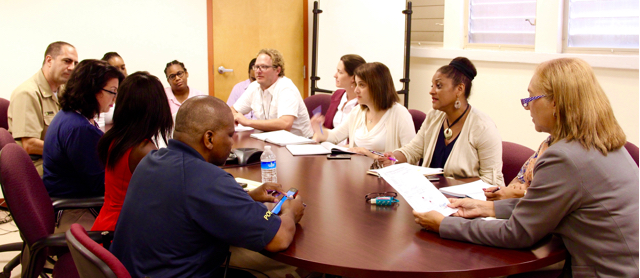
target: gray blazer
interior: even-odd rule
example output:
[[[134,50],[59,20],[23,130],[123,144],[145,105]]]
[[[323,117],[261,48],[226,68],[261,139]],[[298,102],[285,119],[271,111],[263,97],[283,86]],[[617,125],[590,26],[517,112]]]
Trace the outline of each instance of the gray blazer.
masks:
[[[639,219],[638,208],[639,180],[638,167],[624,147],[610,153],[606,156],[595,150],[586,150],[577,142],[561,141],[550,146],[538,160],[534,169],[534,177],[525,197],[521,199],[511,199],[494,202],[496,217],[505,220],[491,221],[453,217],[447,217],[441,222],[440,231],[441,237],[507,248],[523,248],[531,246],[549,233],[560,236],[572,258],[573,277],[639,277],[638,256],[638,231]]]

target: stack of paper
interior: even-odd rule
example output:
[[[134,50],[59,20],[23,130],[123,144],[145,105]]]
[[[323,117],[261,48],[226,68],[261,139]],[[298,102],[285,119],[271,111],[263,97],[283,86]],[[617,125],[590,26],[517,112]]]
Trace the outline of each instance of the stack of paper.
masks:
[[[286,148],[290,151],[292,155],[296,156],[303,155],[313,155],[334,154],[356,154],[347,150],[349,149],[345,147],[338,146],[329,142],[324,142],[316,145],[287,145]]]
[[[280,146],[284,146],[292,144],[304,144],[315,143],[315,141],[301,136],[296,135],[284,130],[277,131],[260,133],[254,133],[250,135],[250,137],[270,143],[275,144]]]
[[[236,132],[247,131],[253,130],[254,128],[241,125],[242,124],[238,124],[235,126],[235,130]]]
[[[462,198],[466,197],[474,199],[482,200],[486,201],[486,197],[484,194],[484,188],[488,188],[494,186],[481,181],[483,180],[479,180],[474,182],[458,185],[453,186],[445,187],[439,189],[442,193],[457,197],[461,197]]]
[[[409,204],[415,210],[419,212],[426,212],[434,210],[447,217],[458,210],[448,207],[449,201],[442,193],[435,188],[432,183],[419,172],[415,171],[410,164],[402,163],[377,170],[381,177],[385,179]]]
[[[407,166],[402,166],[407,168],[422,174],[422,175],[426,176],[430,176],[434,175],[443,174],[443,168],[431,168],[418,166],[406,163],[395,164],[397,165],[405,165]],[[383,169],[372,169],[367,171],[367,175],[368,174],[380,177],[379,171]]]

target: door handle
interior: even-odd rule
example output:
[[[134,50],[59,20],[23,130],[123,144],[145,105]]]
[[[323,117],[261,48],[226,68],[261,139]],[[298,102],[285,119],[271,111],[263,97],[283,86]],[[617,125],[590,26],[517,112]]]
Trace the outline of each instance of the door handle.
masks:
[[[233,72],[233,69],[226,69],[222,66],[221,65],[218,69],[218,72],[221,74],[223,74],[227,72]]]

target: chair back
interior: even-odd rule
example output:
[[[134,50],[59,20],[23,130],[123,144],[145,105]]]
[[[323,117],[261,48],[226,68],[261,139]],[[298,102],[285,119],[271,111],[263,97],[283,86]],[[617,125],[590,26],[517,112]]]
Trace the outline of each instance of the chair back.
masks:
[[[426,114],[423,112],[419,110],[414,109],[410,109],[408,110],[412,117],[414,123],[414,127],[416,132],[417,133],[424,121],[426,117]]]
[[[637,165],[639,165],[639,147],[630,142],[627,142],[624,146],[627,150],[631,156],[634,160]]]
[[[10,102],[9,100],[2,98],[0,98],[0,127],[1,127],[8,130],[8,109]]]
[[[503,141],[502,146],[503,153],[502,154],[503,165],[502,172],[504,176],[504,180],[506,185],[507,185],[515,178],[525,162],[533,155],[534,151],[529,148],[515,143]]]
[[[5,128],[1,127],[0,128],[0,149],[1,149],[7,144],[11,143],[15,143],[15,141],[11,134]]]
[[[325,94],[317,94],[308,97],[304,99],[305,106],[307,107],[308,113],[310,118],[313,117],[312,111],[321,105],[322,106],[321,110],[322,110],[321,114],[326,115],[328,109],[331,102],[331,95]]]
[[[81,278],[97,277],[112,278],[131,278],[130,274],[124,266],[115,256],[102,246],[90,238],[85,230],[80,224],[74,223],[65,234],[68,246],[79,274]]]
[[[36,242],[52,234],[54,230],[54,212],[49,195],[37,171],[30,158],[24,149],[17,144],[7,144],[0,152],[0,182],[3,194],[12,216],[18,228],[25,243],[30,247]],[[40,252],[37,256],[31,259],[29,269],[36,277],[42,270],[46,257],[46,252]]]

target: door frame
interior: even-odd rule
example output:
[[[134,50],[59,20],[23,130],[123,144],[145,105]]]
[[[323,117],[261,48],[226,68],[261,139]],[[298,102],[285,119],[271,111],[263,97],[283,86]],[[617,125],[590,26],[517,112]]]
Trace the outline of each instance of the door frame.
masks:
[[[215,97],[214,86],[214,62],[213,39],[213,13],[212,9],[213,5],[212,0],[207,0],[206,4],[207,8],[207,30],[208,74],[208,82],[209,90],[208,94]],[[308,70],[309,72],[308,61],[308,12],[308,0],[299,0],[303,2],[303,31],[304,75],[303,73],[304,79],[303,81],[304,87],[302,91],[304,99],[309,95],[309,77]]]

